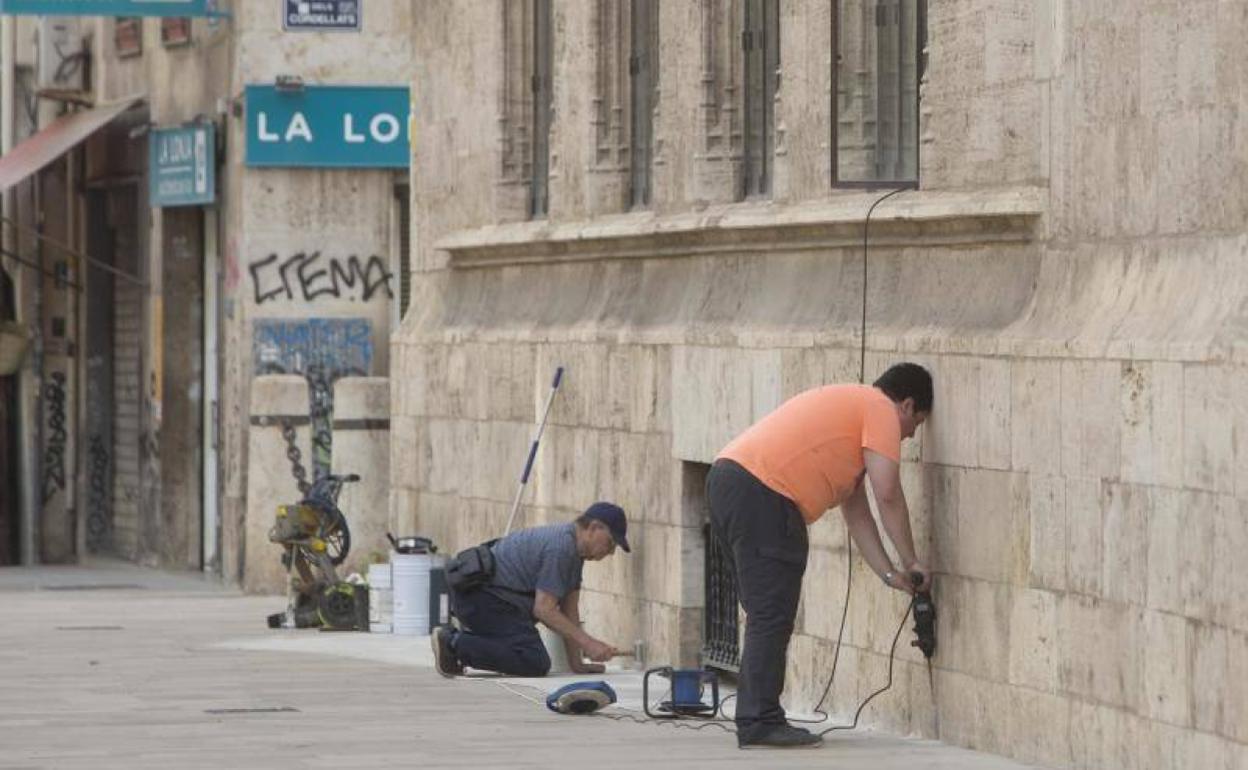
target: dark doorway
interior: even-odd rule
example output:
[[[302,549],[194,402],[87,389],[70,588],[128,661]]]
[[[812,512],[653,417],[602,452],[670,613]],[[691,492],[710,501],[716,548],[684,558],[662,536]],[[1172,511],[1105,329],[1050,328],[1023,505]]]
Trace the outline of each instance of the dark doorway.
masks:
[[[140,284],[95,266],[88,267],[85,349],[85,388],[86,410],[84,458],[86,464],[85,537],[88,553],[109,554],[132,560],[139,556],[138,539],[142,503],[141,462],[143,451],[142,411],[143,385],[143,307],[145,291]],[[86,190],[86,252],[130,276],[142,274],[137,187],[135,183],[94,185]]]
[[[194,569],[202,568],[203,378],[204,216],[201,207],[161,208],[163,241],[161,247],[162,297],[163,313],[159,367],[161,416],[159,431],[160,496],[155,529],[144,533],[144,549],[157,554],[161,564],[175,568]]]
[[[114,459],[116,455],[114,434],[116,373],[114,360],[116,280],[112,273],[91,264],[88,268],[86,316],[85,355],[86,420],[85,424],[86,476],[86,548],[89,553],[112,553],[114,549]],[[86,194],[87,253],[108,264],[115,264],[116,237],[108,215],[108,192],[90,189]]]
[[[0,377],[0,565],[18,564],[20,558],[20,527],[19,464],[20,438],[18,412],[18,374]],[[15,287],[7,272],[0,268],[0,321],[10,321],[16,318],[16,304]]]

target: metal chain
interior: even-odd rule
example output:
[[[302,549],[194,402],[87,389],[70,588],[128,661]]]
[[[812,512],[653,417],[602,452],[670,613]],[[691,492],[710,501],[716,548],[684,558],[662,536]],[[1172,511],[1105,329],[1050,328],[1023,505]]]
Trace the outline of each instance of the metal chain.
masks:
[[[310,487],[306,479],[307,475],[306,470],[302,464],[302,454],[296,442],[296,431],[289,421],[283,420],[281,424],[281,434],[287,445],[286,457],[290,460],[292,475],[301,494],[306,494]]]

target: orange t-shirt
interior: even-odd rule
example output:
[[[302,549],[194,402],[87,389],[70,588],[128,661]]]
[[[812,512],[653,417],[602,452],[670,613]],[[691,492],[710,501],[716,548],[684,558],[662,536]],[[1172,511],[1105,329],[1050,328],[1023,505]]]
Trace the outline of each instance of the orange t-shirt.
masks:
[[[808,525],[820,518],[825,511],[842,503],[854,490],[864,470],[863,448],[867,448],[900,463],[900,425],[895,405],[887,395],[874,387],[854,384],[826,386],[806,391],[790,399],[733,440],[718,456],[739,464],[770,488],[794,501]]]

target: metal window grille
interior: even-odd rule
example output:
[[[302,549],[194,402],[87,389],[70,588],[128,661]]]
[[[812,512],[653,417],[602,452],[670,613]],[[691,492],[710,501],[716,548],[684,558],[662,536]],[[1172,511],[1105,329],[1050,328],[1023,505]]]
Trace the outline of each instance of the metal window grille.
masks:
[[[396,185],[395,190],[398,231],[398,254],[397,258],[399,279],[399,312],[398,319],[401,321],[410,306],[411,290],[410,237],[410,185]]]
[[[774,156],[775,118],[774,105],[780,77],[779,24],[779,0],[745,0],[742,40],[744,68],[744,98],[743,197],[767,196],[771,193],[772,160]]]
[[[630,175],[630,188],[631,204],[635,209],[650,205],[653,161],[653,124],[658,90],[658,0],[632,0],[631,15],[629,72],[630,76],[630,116],[631,120]]]
[[[119,58],[142,55],[143,34],[142,30],[143,22],[142,17],[115,17],[114,26],[114,51]]]
[[[840,0],[833,16],[833,39],[837,48],[832,71],[835,113],[832,142],[833,183],[837,186],[897,187],[918,184],[919,115],[918,102],[925,61],[927,0]]]
[[[552,35],[552,0],[534,0],[533,47],[533,73],[531,81],[533,100],[533,155],[529,213],[531,218],[540,218],[546,216],[549,210],[549,170],[551,125],[553,120],[552,87],[553,56]]]
[[[160,20],[160,33],[162,46],[172,47],[191,43],[192,35],[192,22],[190,17],[165,17]]]
[[[738,598],[734,566],[731,555],[707,525],[704,532],[705,554],[705,604],[702,657],[703,665],[725,670],[739,671],[740,663]]]

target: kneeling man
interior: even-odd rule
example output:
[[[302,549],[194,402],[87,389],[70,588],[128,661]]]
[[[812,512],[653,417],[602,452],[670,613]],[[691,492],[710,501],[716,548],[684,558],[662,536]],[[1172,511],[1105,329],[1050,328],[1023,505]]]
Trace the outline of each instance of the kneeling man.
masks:
[[[471,591],[451,591],[452,608],[462,627],[458,630],[446,625],[435,629],[432,640],[436,669],[447,678],[463,673],[464,666],[516,676],[546,676],[552,663],[534,623],[538,620],[562,636],[573,673],[602,673],[602,663],[618,654],[615,648],[590,636],[580,628],[578,604],[584,560],[598,561],[612,554],[617,546],[630,552],[626,536],[627,522],[623,509],[609,502],[596,502],[574,521],[518,530],[495,543],[492,548],[496,571],[489,584]],[[585,664],[583,657],[596,663]]]

